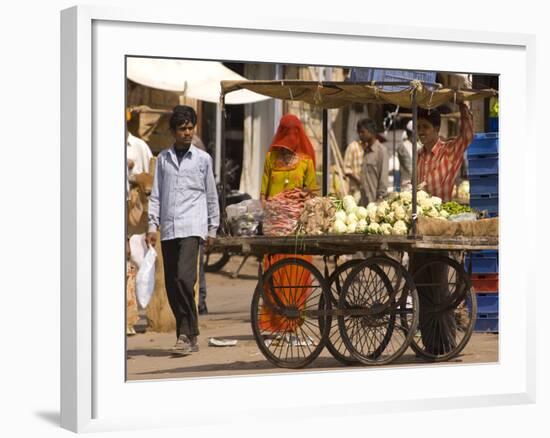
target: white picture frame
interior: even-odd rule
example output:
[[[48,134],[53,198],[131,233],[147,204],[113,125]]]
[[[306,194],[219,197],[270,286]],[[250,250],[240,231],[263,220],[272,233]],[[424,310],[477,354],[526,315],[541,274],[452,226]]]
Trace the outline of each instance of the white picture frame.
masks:
[[[231,19],[230,28],[223,16],[168,13],[157,9],[146,10],[77,6],[61,12],[62,95],[61,230],[62,355],[61,426],[77,432],[209,424],[214,416],[220,428],[236,419],[262,418],[266,409],[276,409],[280,416],[298,407],[305,418],[347,415],[357,417],[369,413],[533,403],[535,395],[535,336],[534,281],[524,281],[533,271],[527,260],[512,260],[514,246],[521,244],[528,250],[536,247],[535,236],[519,236],[512,231],[521,225],[521,207],[531,203],[531,212],[536,217],[535,191],[525,189],[535,186],[536,174],[527,170],[525,155],[512,155],[513,146],[521,141],[528,149],[536,146],[529,138],[534,131],[529,111],[534,107],[535,38],[531,35],[477,31],[463,32],[425,28],[328,22],[262,17]],[[124,382],[124,267],[123,214],[124,186],[123,153],[124,131],[124,54],[252,61],[388,67],[445,71],[475,71],[501,74],[500,97],[500,175],[513,172],[518,178],[501,180],[500,328],[499,363],[461,366],[405,367],[331,372],[142,382]],[[145,412],[138,406],[127,407],[138,392],[158,401]],[[252,396],[256,391],[269,392],[273,397],[259,407]],[[281,390],[292,387],[297,393],[310,395],[288,401]],[[353,52],[368,49],[369,59],[351,63]],[[192,395],[192,405],[176,397],[183,392]],[[389,48],[403,55],[397,60],[386,55]],[[394,382],[404,379],[408,384],[397,392]],[[361,384],[370,391],[352,391]],[[433,58],[422,58],[419,54],[430,52]],[[187,44],[174,44],[174,38]]]

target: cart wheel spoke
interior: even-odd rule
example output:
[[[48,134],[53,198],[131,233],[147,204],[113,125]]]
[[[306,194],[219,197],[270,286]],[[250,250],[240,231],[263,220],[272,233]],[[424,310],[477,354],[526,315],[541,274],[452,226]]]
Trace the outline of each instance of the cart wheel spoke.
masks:
[[[349,353],[340,335],[337,318],[333,317],[331,320],[331,324],[329,336],[327,340],[327,348],[333,357],[345,365],[352,365],[358,363],[357,359]],[[328,280],[329,284],[332,307],[336,308],[338,306],[338,302],[345,280],[353,268],[363,261],[359,259],[353,259],[345,262],[333,271]]]
[[[381,365],[390,363],[399,357],[407,348],[416,329],[418,318],[418,297],[411,277],[401,264],[394,260],[384,257],[372,257],[362,262],[350,272],[344,284],[339,300],[339,309],[351,309],[356,311],[348,316],[338,316],[338,324],[343,342],[350,353],[359,361],[366,364]]]

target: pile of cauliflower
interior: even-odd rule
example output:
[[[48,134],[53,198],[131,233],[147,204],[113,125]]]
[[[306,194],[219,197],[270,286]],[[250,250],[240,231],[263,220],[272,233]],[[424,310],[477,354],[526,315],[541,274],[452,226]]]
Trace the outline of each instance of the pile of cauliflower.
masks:
[[[412,192],[408,191],[392,193],[388,199],[377,203],[371,202],[365,207],[357,205],[353,196],[345,196],[342,201],[342,208],[336,211],[334,221],[329,232],[334,233],[360,233],[390,235],[406,235],[410,228],[412,220]],[[430,195],[421,189],[417,194],[417,215],[446,220],[450,214],[442,207],[442,199]]]

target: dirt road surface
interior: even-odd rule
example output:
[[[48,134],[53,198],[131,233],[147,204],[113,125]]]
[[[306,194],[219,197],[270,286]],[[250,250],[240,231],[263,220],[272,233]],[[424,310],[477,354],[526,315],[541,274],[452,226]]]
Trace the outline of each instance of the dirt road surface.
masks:
[[[340,370],[348,368],[337,361],[325,349],[317,359],[306,368],[299,370],[277,368],[267,361],[257,347],[253,337],[250,322],[250,303],[257,276],[257,261],[251,257],[241,271],[239,278],[233,279],[230,274],[236,270],[242,258],[234,256],[220,273],[207,274],[208,304],[209,314],[200,316],[199,352],[183,357],[173,357],[169,349],[175,342],[175,333],[156,333],[147,331],[146,321],[142,318],[136,327],[138,334],[127,337],[127,380],[143,380],[193,378],[211,376],[219,376],[331,370]],[[498,361],[498,334],[484,333],[474,333],[469,343],[460,355],[451,361],[435,365],[442,366],[464,363],[488,363]],[[409,348],[399,359],[387,367],[406,366],[434,366],[417,357]],[[237,340],[237,345],[230,347],[218,347],[208,346],[208,340],[212,338]]]

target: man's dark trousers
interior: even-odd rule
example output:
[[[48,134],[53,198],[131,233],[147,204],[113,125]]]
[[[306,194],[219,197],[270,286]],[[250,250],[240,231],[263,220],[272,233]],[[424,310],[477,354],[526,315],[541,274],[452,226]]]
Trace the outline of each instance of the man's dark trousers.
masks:
[[[206,283],[204,265],[205,261],[204,260],[205,256],[204,251],[204,244],[200,244],[200,267],[199,276],[200,274],[199,281],[199,310],[202,308],[206,309],[206,296],[207,292],[206,287]]]
[[[419,327],[426,352],[437,355],[444,355],[456,347],[456,325],[454,308],[443,311],[433,312],[444,303],[449,300],[451,291],[449,288],[448,267],[436,262],[439,255],[428,252],[415,252],[410,255],[409,269],[411,273],[428,264],[422,272],[413,277],[416,284],[419,297]],[[448,252],[438,252],[442,256],[449,256]],[[454,285],[453,289],[459,286]]]
[[[183,335],[194,336],[199,335],[198,320],[198,282],[200,237],[194,237],[178,238],[161,242],[163,256],[165,280],[165,285],[169,302],[176,320],[176,328],[177,336]]]

